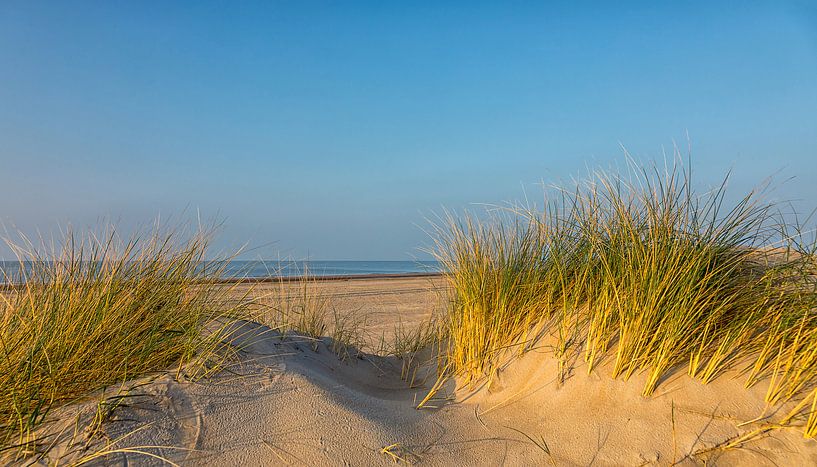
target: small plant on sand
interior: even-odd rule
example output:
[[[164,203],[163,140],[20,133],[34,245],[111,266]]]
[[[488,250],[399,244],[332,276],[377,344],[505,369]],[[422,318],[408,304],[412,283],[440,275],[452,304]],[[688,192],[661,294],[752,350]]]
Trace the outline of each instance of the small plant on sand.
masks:
[[[122,241],[112,229],[106,236],[81,238],[69,233],[57,248],[37,247],[31,242],[9,243],[19,258],[18,273],[6,276],[6,287],[0,294],[0,450],[17,456],[36,455],[44,440],[38,438],[38,427],[48,420],[52,409],[77,400],[107,386],[174,366],[194,377],[208,371],[221,360],[222,335],[219,331],[241,312],[241,305],[227,305],[228,286],[218,285],[224,262],[212,262],[205,259],[209,235],[201,234],[181,242],[175,233],[157,233]]]
[[[293,283],[281,281],[273,291],[263,298],[265,320],[273,327],[284,333],[292,331],[303,335],[316,341],[326,335],[330,311],[330,303],[329,299],[316,284],[316,280],[306,274],[303,280]]]
[[[424,367],[433,362],[433,357],[424,356],[424,350],[438,351],[442,336],[442,329],[435,318],[432,317],[414,326],[407,326],[400,322],[396,326],[388,349],[381,352],[399,358],[401,362],[401,378],[408,383],[411,388],[425,384],[428,374],[418,378],[418,372]],[[385,345],[380,346],[385,349]]]
[[[356,313],[339,313],[334,307],[330,296],[325,293],[320,285],[320,280],[305,271],[303,277],[296,281],[280,281],[274,289],[259,300],[261,309],[259,319],[271,327],[280,331],[284,337],[295,335],[308,339],[313,350],[317,350],[320,343],[326,336],[330,338],[329,346],[331,351],[343,359],[353,357],[365,345],[364,330],[366,326],[366,317]]]
[[[411,452],[400,443],[398,442],[383,447],[379,452],[384,455],[394,463],[403,463],[411,465],[418,461],[420,458]]]
[[[362,356],[362,350],[366,345],[365,330],[367,326],[367,316],[355,312],[343,313],[333,308],[332,313],[332,320],[329,326],[329,349],[342,360]]]

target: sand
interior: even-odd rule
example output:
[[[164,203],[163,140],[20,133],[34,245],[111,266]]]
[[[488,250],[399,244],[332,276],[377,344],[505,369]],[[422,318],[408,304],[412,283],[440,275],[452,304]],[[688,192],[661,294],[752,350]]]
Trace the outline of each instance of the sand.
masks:
[[[330,307],[345,316],[352,316],[365,322],[367,332],[371,338],[393,334],[395,327],[404,326],[410,329],[436,315],[440,315],[445,312],[447,305],[447,290],[444,279],[440,276],[423,277],[385,278],[364,278],[341,280],[311,281],[308,285],[310,294],[323,296],[329,301]],[[288,297],[296,296],[302,293],[302,285],[298,282],[285,282],[283,283],[272,283],[250,284],[236,289],[234,295],[248,295],[263,302],[283,296]]]
[[[612,379],[605,364],[588,374],[579,358],[563,385],[557,379],[557,365],[546,343],[506,365],[491,382],[469,387],[450,379],[427,409],[414,408],[433,382],[433,377],[417,388],[401,379],[402,360],[363,353],[358,357],[342,359],[332,352],[328,338],[315,345],[306,339],[286,338],[259,323],[245,322],[233,329],[233,343],[243,350],[229,369],[207,379],[194,381],[168,374],[134,382],[125,405],[114,410],[90,450],[104,448],[104,439],[120,439],[115,446],[165,446],[140,449],[184,465],[392,465],[394,461],[434,465],[659,465],[707,463],[721,465],[817,465],[817,441],[803,439],[800,429],[776,430],[737,449],[700,452],[758,425],[738,426],[763,414],[765,383],[745,390],[743,380],[728,374],[705,386],[689,379],[682,368],[661,384],[652,398],[642,398],[643,374],[624,381]],[[323,282],[326,293],[333,295],[337,307],[351,313],[369,313],[373,334],[393,328],[397,322],[418,323],[443,308],[444,286],[438,278]],[[97,404],[93,401],[61,409],[61,422],[66,434],[77,419],[87,421]],[[97,462],[106,464],[163,465],[160,460],[133,452],[114,454]],[[61,442],[59,449],[77,458],[81,450]],[[252,293],[264,293],[265,284]]]

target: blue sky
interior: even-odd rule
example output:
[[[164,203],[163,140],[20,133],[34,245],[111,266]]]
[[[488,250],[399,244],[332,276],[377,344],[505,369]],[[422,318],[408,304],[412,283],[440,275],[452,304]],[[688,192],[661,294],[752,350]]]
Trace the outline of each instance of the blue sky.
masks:
[[[216,248],[228,250],[249,242],[249,257],[308,256],[314,259],[410,259],[427,241],[425,218],[444,207],[458,210],[473,203],[502,203],[541,191],[537,183],[569,179],[589,167],[623,162],[622,144],[638,159],[662,159],[662,149],[692,141],[694,169],[703,183],[716,181],[733,168],[732,187],[738,194],[773,174],[783,183],[772,196],[817,207],[817,9],[806,2],[601,2],[491,2],[175,2],[3,2],[0,7],[0,221],[7,227],[50,233],[60,225],[91,226],[103,220],[120,220],[126,229],[157,218],[201,216],[225,220]]]

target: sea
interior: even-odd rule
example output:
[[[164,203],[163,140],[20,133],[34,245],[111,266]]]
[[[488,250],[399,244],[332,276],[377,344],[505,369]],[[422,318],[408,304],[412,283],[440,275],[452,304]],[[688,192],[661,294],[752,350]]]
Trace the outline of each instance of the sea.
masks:
[[[304,260],[300,261],[284,260],[236,260],[228,262],[224,268],[223,279],[244,278],[261,279],[265,278],[307,276],[318,277],[334,276],[416,274],[421,273],[441,273],[441,265],[436,261],[376,261]],[[8,261],[0,261],[0,281],[18,282],[20,274],[20,266],[18,262]]]
[[[440,264],[436,261],[318,261],[314,260],[304,261],[279,261],[230,261],[225,268],[225,275],[229,278],[237,277],[256,278],[306,276],[305,275],[322,277],[329,276],[401,274],[436,273],[441,271]]]

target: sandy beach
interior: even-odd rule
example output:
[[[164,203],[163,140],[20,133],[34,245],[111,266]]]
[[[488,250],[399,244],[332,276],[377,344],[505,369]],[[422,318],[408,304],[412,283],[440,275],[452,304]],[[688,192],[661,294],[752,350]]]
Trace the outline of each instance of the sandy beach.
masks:
[[[435,316],[439,316],[446,311],[448,295],[444,278],[440,275],[377,275],[373,277],[318,278],[309,281],[308,294],[325,298],[331,311],[336,311],[343,317],[355,318],[365,323],[365,331],[371,336],[389,335],[398,327],[413,328]],[[268,304],[274,299],[292,299],[303,294],[303,282],[288,280],[283,282],[267,281],[256,283],[248,283],[234,289],[233,295],[237,297],[247,297]]]
[[[9,0],[0,5],[0,281],[0,466],[617,466],[817,466],[817,2],[586,2],[76,2]]]
[[[229,367],[211,377],[194,381],[170,373],[133,382],[116,390],[128,400],[112,411],[102,428],[104,436],[96,438],[94,449],[106,449],[101,440],[116,441],[112,448],[133,447],[131,452],[111,454],[95,463],[125,465],[164,465],[166,461],[143,454],[149,453],[182,465],[389,465],[395,462],[437,465],[697,465],[703,462],[728,465],[804,465],[817,463],[817,447],[797,430],[777,430],[756,438],[739,449],[721,449],[717,447],[760,423],[757,418],[768,414],[759,385],[746,391],[742,380],[726,374],[706,386],[692,380],[681,370],[672,373],[652,397],[641,397],[642,374],[623,381],[611,378],[606,363],[588,374],[581,358],[575,358],[565,383],[557,381],[557,364],[546,339],[519,359],[515,353],[491,380],[467,386],[454,379],[445,382],[437,396],[423,410],[415,408],[434,382],[435,364],[419,362],[420,370],[412,385],[401,376],[402,358],[375,355],[365,350],[351,358],[339,358],[329,339],[283,338],[278,332],[258,323],[242,322],[232,330],[232,344],[241,351]],[[444,307],[445,283],[441,277],[314,281],[338,312],[368,317],[369,335],[386,334],[398,324],[418,325]],[[94,414],[98,399],[59,410],[64,440],[70,438],[71,426],[83,426]],[[297,294],[299,283],[246,285],[257,298],[281,292]],[[76,439],[72,448],[65,440],[52,455],[78,449]]]

